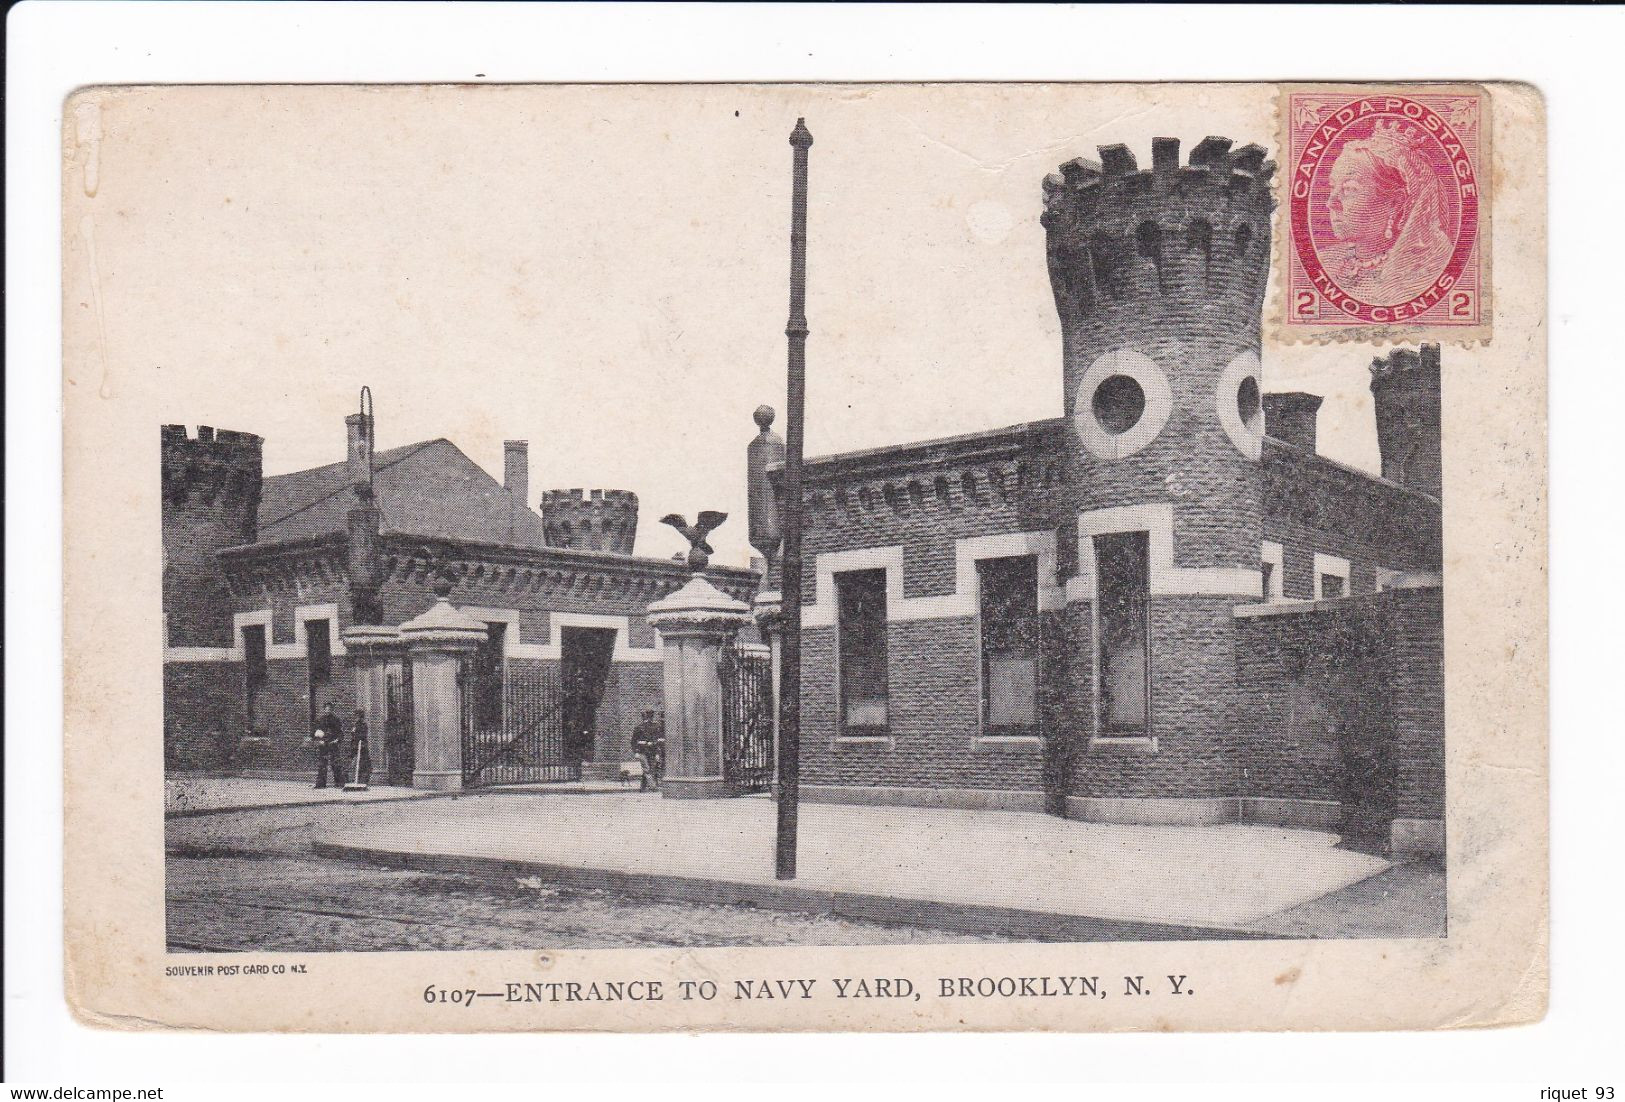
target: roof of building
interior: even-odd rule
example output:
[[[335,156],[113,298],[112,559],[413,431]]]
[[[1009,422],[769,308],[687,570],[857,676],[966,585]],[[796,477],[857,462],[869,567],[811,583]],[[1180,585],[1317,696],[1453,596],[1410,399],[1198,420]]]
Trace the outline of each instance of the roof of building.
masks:
[[[809,481],[822,482],[860,473],[865,475],[937,468],[947,463],[971,461],[995,456],[1016,455],[1038,443],[1049,440],[1065,426],[1065,418],[1054,418],[965,434],[806,458],[804,475]],[[783,472],[783,461],[768,464],[769,472]]]
[[[871,476],[940,468],[946,464],[1017,455],[1029,448],[1053,441],[1064,429],[1068,420],[1063,417],[1013,425],[966,434],[806,458],[804,476],[809,483],[819,484],[859,475]],[[1345,464],[1273,436],[1265,436],[1264,462],[1293,461],[1314,465],[1346,479],[1368,483],[1375,488],[1436,503],[1437,499],[1422,490],[1396,483],[1368,471]],[[777,476],[783,472],[783,460],[770,463],[767,471]]]
[[[374,456],[374,487],[384,532],[535,548],[546,546],[540,516],[513,497],[500,483],[446,439],[434,439],[379,452]],[[303,539],[347,530],[347,514],[357,504],[345,462],[264,478],[258,512],[258,545]]]

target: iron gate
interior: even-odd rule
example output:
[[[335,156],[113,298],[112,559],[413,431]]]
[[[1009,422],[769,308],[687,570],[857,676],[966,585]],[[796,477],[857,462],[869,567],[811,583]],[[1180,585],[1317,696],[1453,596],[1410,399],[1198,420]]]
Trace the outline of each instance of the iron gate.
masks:
[[[462,761],[464,787],[471,788],[494,785],[576,781],[582,776],[580,763],[567,761],[564,742],[564,696],[556,666],[497,666],[493,671],[481,673],[472,662],[464,662],[460,672],[463,701]]]
[[[723,709],[723,775],[728,787],[735,793],[767,791],[774,779],[775,765],[772,665],[770,655],[750,652],[736,643],[722,648],[719,662]]]
[[[386,673],[385,686],[384,749],[384,771],[389,785],[407,786],[411,784],[414,770],[415,738],[413,719],[413,692],[410,662],[403,664],[401,671]]]

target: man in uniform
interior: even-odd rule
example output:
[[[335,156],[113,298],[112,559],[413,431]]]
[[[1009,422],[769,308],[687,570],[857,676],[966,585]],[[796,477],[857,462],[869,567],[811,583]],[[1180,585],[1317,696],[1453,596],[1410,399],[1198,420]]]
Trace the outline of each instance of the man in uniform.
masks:
[[[345,786],[347,790],[366,789],[369,785],[372,768],[370,759],[369,730],[364,710],[357,708],[350,734],[350,744],[345,762],[347,782]]]
[[[330,769],[335,783],[343,785],[342,744],[344,731],[342,722],[334,711],[332,704],[327,702],[317,720],[313,734],[318,758],[318,774],[315,789],[326,788],[328,774]]]
[[[640,791],[658,790],[663,763],[664,735],[664,726],[656,720],[654,710],[644,710],[642,722],[634,729],[632,746],[642,765],[642,775],[640,779]]]

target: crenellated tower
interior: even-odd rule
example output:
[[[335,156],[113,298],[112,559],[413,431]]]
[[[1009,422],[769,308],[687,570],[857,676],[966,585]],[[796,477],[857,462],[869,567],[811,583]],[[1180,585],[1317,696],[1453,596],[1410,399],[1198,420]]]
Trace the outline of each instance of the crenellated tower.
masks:
[[[163,607],[167,615],[167,646],[231,647],[231,604],[216,553],[225,548],[255,542],[262,475],[262,438],[252,434],[199,426],[194,437],[182,425],[166,425],[161,428],[161,461],[163,576]]]
[[[1397,349],[1372,361],[1370,372],[1383,477],[1436,497],[1442,497],[1441,432],[1441,374],[1440,345],[1424,343],[1419,350]]]
[[[1256,471],[1264,428],[1260,374],[1261,312],[1270,263],[1272,164],[1258,144],[1234,148],[1227,138],[1208,137],[1196,145],[1183,165],[1177,138],[1153,139],[1151,168],[1141,169],[1133,152],[1121,144],[1099,148],[1100,161],[1072,160],[1044,180],[1048,265],[1063,336],[1063,404],[1074,431],[1080,474],[1074,485],[1079,511],[1164,501],[1175,504],[1180,564],[1195,567],[1257,566],[1259,505]],[[1183,523],[1179,514],[1190,507],[1206,513],[1200,525]]]
[[[594,489],[589,492],[577,489],[545,491],[541,502],[544,536],[548,546],[631,555],[634,549],[638,515],[638,496],[631,491]]]
[[[1071,679],[1073,736],[1068,742],[1066,813],[1091,818],[1147,813],[1143,801],[1172,798],[1215,815],[1237,783],[1238,762],[1231,753],[1239,712],[1229,654],[1202,641],[1228,638],[1234,604],[1261,595],[1260,544],[1263,521],[1261,322],[1270,258],[1273,165],[1261,147],[1208,136],[1181,162],[1178,139],[1154,138],[1149,169],[1124,145],[1100,147],[1100,161],[1073,160],[1043,181],[1048,267],[1062,331],[1064,408],[1071,427],[1071,476],[1063,496],[1067,528],[1076,514],[1079,578],[1067,591],[1078,658]]]

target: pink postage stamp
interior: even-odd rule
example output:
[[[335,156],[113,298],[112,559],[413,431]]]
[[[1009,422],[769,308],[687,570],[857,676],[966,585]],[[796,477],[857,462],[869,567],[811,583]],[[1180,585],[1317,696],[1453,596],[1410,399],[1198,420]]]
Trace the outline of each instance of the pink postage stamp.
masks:
[[[1411,339],[1426,335],[1458,340],[1488,340],[1490,327],[1488,99],[1482,88],[1423,85],[1373,89],[1369,86],[1342,89],[1290,87],[1282,95],[1285,233],[1280,234],[1282,294],[1277,304],[1280,334],[1288,339]]]

